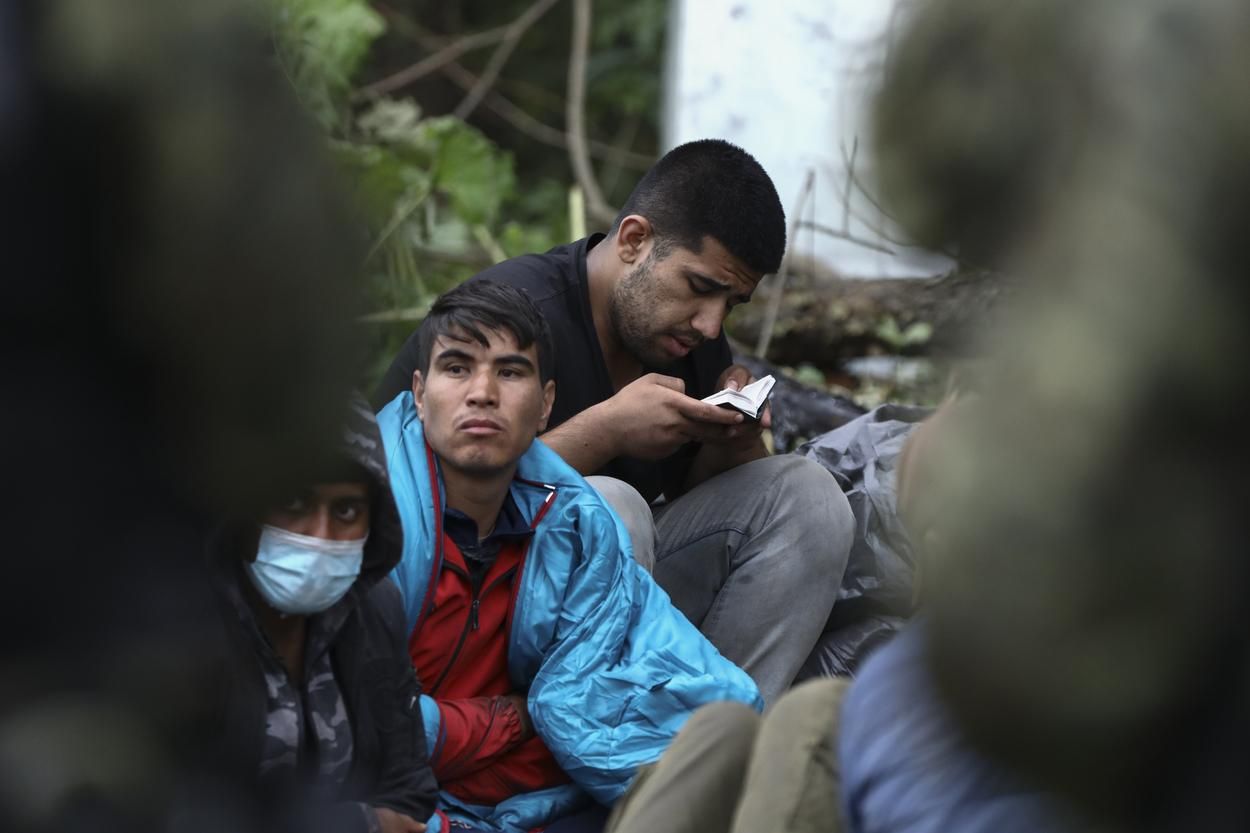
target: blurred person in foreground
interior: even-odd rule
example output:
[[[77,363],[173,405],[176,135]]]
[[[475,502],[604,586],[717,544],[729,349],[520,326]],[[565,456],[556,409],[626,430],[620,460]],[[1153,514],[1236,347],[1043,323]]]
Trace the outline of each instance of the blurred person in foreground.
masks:
[[[752,675],[767,703],[787,690],[827,624],[849,555],[855,524],[847,501],[830,474],[817,463],[795,455],[770,456],[760,436],[770,417],[745,422],[742,415],[698,400],[726,387],[741,388],[753,380],[748,369],[735,364],[721,325],[734,306],[749,302],[763,275],[777,270],[785,250],[785,217],[772,182],[756,160],[740,148],[718,139],[686,143],[668,152],[639,182],[609,231],[549,251],[506,260],[475,276],[524,289],[544,314],[553,334],[557,396],[542,440],[606,498],[628,528],[635,553],[686,616],[730,659]],[[393,363],[377,392],[380,406],[411,387],[418,361],[419,335],[412,336]]]
[[[389,485],[382,445],[374,417],[362,400],[352,401],[343,435],[342,452],[314,482],[265,515],[262,524],[241,524],[222,537],[213,566],[235,648],[224,717],[223,738],[234,766],[256,778],[260,789],[286,797],[290,804],[308,803],[319,829],[389,833],[424,833],[438,790],[430,768],[418,705],[419,687],[407,654],[401,597],[387,576],[402,556],[402,530]]]
[[[434,770],[441,786],[440,814],[460,825],[486,831],[597,830],[604,819],[589,804],[610,805],[622,794],[639,766],[656,761],[693,710],[709,701],[732,700],[757,709],[763,704],[750,677],[719,654],[632,557],[627,530],[595,490],[536,436],[546,424],[556,393],[551,335],[540,311],[523,290],[489,281],[472,281],[439,297],[421,327],[413,387],[380,411],[379,420],[405,536],[403,557],[394,574],[404,602],[412,661],[427,690],[419,699]]]
[[[854,680],[812,680],[795,687],[761,716],[737,704],[721,703],[702,707],[682,730],[659,763],[644,770],[614,809],[607,833],[750,833],[764,829],[781,833],[936,833],[953,830],[962,833],[1056,833],[1088,829],[1073,826],[1071,812],[1058,801],[1028,786],[998,763],[986,759],[967,741],[936,690],[926,657],[924,613],[893,639],[873,651]],[[898,509],[922,559],[940,543],[942,517],[927,496],[941,476],[934,453],[951,426],[977,405],[975,398],[953,396],[909,435],[898,461]]]
[[[216,694],[230,656],[206,570],[205,539],[222,516],[256,517],[319,470],[340,429],[335,420],[349,389],[356,355],[350,315],[357,305],[350,277],[362,258],[322,140],[267,57],[266,32],[254,25],[255,4],[218,0],[190,4],[113,0],[21,0],[0,4],[0,207],[5,280],[0,283],[0,361],[7,390],[0,420],[5,473],[6,573],[0,596],[7,627],[0,629],[0,829],[7,831],[295,830],[273,798],[250,789],[251,775],[214,756],[221,733]]]
[[[938,452],[942,475],[931,490],[944,522],[938,553],[929,560],[925,656],[940,698],[974,748],[1036,786],[1066,798],[1093,821],[1116,830],[1229,832],[1250,829],[1250,616],[1250,561],[1244,557],[1245,427],[1250,419],[1250,391],[1239,362],[1248,349],[1250,285],[1245,278],[1245,222],[1250,213],[1250,6],[1239,0],[1028,0],[1007,6],[988,0],[939,0],[919,6],[894,46],[875,113],[876,156],[887,205],[916,239],[1004,269],[1022,280],[1010,314],[987,336],[982,406],[952,425]]]

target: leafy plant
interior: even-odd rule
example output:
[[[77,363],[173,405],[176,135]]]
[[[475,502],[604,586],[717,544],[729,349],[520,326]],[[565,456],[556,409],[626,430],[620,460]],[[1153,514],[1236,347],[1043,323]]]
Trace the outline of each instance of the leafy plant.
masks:
[[[548,248],[556,242],[551,226],[501,221],[501,207],[517,193],[512,157],[475,128],[452,116],[425,117],[419,104],[410,98],[385,96],[361,97],[354,84],[374,42],[386,31],[386,22],[363,0],[272,0],[272,29],[277,60],[308,112],[324,127],[330,147],[346,173],[360,210],[361,227],[372,242],[361,271],[374,310],[363,322],[377,327],[377,358],[370,374],[377,377],[401,340],[424,315],[435,296],[493,262],[524,251]]]

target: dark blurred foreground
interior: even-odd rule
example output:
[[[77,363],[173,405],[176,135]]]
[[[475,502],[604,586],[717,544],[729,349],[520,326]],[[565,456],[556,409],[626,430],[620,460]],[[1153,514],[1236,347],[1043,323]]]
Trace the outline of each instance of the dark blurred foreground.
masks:
[[[0,680],[0,830],[211,830],[282,829],[214,761],[214,721],[221,685],[217,623],[201,576],[205,530],[215,517],[256,513],[317,463],[316,449],[330,449],[357,359],[348,329],[354,302],[349,285],[358,256],[317,134],[307,129],[289,90],[273,72],[263,31],[225,0],[181,4],[117,0],[36,0],[0,5],[0,195],[4,234],[3,339],[6,574],[0,584],[4,656]]]
[[[967,409],[928,494],[941,521],[926,564],[932,611],[931,655],[946,696],[971,737],[999,760],[1076,802],[1099,821],[1123,830],[1250,830],[1250,615],[1250,561],[1244,556],[1246,441],[1250,410],[1244,363],[1250,343],[1250,285],[1245,276],[1245,228],[1250,212],[1250,7],[1241,0],[1025,0],[940,0],[922,5],[897,46],[877,112],[879,159],[897,213],[920,238],[1001,268],[1027,283],[1016,308],[986,341],[986,353],[998,357],[978,407]]]

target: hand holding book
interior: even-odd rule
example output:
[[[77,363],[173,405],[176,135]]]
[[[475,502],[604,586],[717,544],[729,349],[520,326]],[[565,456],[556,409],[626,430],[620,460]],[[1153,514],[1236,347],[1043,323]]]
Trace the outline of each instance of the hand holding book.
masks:
[[[702,399],[703,402],[739,411],[744,414],[747,419],[758,420],[767,403],[769,395],[775,383],[773,375],[767,375],[738,390],[727,388]]]

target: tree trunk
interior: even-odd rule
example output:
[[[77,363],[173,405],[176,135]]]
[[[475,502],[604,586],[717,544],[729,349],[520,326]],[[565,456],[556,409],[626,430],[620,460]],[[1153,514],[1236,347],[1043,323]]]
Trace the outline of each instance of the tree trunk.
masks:
[[[783,366],[807,362],[827,369],[848,358],[883,353],[954,356],[967,354],[969,337],[980,327],[1010,288],[999,273],[975,271],[928,279],[845,279],[816,283],[811,281],[787,288],[775,324],[767,359]],[[739,308],[726,324],[734,339],[754,348],[770,302],[771,286],[761,286],[753,303]]]

